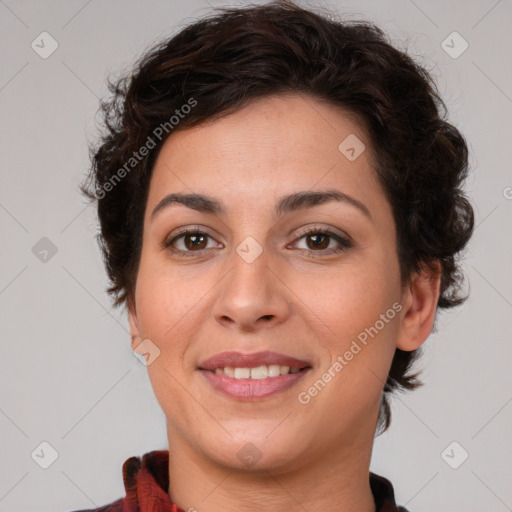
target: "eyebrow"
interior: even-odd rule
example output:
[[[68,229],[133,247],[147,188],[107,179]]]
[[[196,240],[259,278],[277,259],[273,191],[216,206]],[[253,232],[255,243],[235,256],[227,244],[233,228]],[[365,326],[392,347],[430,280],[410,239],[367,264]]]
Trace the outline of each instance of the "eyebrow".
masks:
[[[323,191],[301,191],[284,196],[279,199],[275,206],[274,212],[277,217],[295,211],[312,207],[334,201],[345,203],[357,208],[366,216],[373,221],[372,217],[368,208],[360,201],[347,194],[337,190],[332,189]],[[177,193],[173,193],[165,196],[157,205],[151,214],[151,220],[153,220],[157,213],[174,204],[180,204],[199,212],[217,215],[224,215],[228,212],[222,202],[215,198],[202,194],[190,193],[192,194]]]

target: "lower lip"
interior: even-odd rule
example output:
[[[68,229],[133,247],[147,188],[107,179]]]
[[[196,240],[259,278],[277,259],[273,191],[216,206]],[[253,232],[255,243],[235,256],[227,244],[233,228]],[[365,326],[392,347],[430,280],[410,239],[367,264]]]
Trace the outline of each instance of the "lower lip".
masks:
[[[223,374],[217,374],[211,371],[201,370],[200,371],[215,389],[232,398],[249,401],[270,397],[280,392],[287,390],[299,382],[310,369],[310,368],[292,374],[288,374],[262,379],[237,379],[229,377]]]

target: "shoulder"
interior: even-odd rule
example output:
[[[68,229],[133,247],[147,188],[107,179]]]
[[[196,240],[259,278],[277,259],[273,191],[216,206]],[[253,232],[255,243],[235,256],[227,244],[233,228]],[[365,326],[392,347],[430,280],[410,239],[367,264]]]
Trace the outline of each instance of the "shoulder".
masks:
[[[137,511],[143,508],[144,504],[150,499],[158,498],[163,503],[170,500],[167,491],[169,486],[168,471],[168,450],[156,450],[145,454],[141,457],[135,456],[126,459],[122,466],[122,474],[125,491],[125,497],[119,499],[106,505],[96,508],[76,510],[70,512],[110,512]]]
[[[392,483],[387,478],[370,472],[370,484],[376,505],[376,512],[410,512],[404,507],[396,505],[394,490]]]

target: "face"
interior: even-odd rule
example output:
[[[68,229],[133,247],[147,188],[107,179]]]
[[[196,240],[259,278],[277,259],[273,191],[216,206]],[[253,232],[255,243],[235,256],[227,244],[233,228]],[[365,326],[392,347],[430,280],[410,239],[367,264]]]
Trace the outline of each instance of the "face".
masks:
[[[147,367],[154,392],[166,416],[170,445],[230,468],[255,468],[279,471],[320,460],[327,461],[372,440],[382,393],[404,317],[394,221],[390,205],[375,173],[370,139],[355,117],[306,95],[288,95],[263,98],[227,117],[173,134],[163,145],[153,171],[144,220],[142,251],[130,321],[131,330],[161,352]],[[207,196],[201,200],[171,199],[170,194]]]

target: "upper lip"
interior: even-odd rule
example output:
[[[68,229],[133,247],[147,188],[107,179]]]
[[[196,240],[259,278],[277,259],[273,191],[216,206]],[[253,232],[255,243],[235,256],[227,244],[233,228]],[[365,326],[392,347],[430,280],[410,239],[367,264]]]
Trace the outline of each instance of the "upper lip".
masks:
[[[291,368],[297,368],[302,369],[311,365],[306,361],[302,360],[271,351],[266,351],[248,354],[230,351],[217,354],[199,363],[198,368],[205,370],[214,370],[217,368],[231,367],[235,368],[254,367],[265,365],[273,365],[288,366]]]

